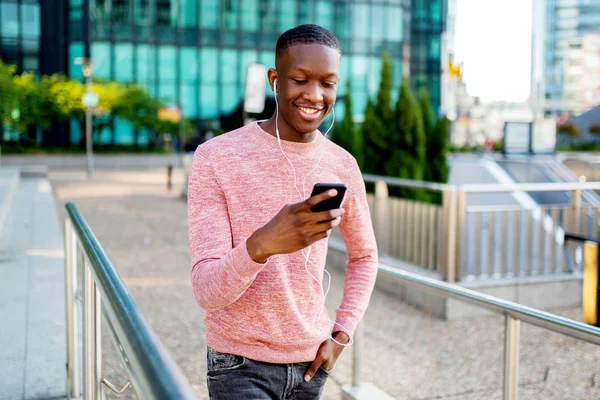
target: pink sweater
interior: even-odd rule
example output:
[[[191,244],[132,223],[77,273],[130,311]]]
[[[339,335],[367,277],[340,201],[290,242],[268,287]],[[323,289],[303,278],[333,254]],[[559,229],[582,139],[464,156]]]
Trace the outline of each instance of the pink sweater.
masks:
[[[274,363],[293,363],[313,360],[320,345],[332,331],[325,309],[316,325],[322,301],[321,286],[305,271],[305,259],[301,252],[270,257],[265,264],[256,263],[249,256],[246,245],[247,238],[277,214],[284,205],[299,202],[309,197],[315,183],[344,182],[348,188],[342,207],[346,210],[339,227],[347,248],[348,258],[343,299],[336,311],[336,321],[353,333],[367,307],[377,274],[377,250],[363,181],[355,159],[347,152],[319,134],[311,143],[282,142],[283,149],[295,167],[298,177],[298,187],[302,193],[302,182],[318,161],[319,165],[305,180],[306,197],[300,198],[295,187],[292,169],[278,147],[277,139],[266,132],[256,122],[205,142],[196,150],[189,178],[188,203],[189,234],[192,266],[191,277],[195,299],[206,312],[207,345],[218,351],[240,355],[255,360]],[[327,249],[327,239],[313,243],[308,268],[317,279],[322,279]],[[333,331],[341,330],[336,324]]]

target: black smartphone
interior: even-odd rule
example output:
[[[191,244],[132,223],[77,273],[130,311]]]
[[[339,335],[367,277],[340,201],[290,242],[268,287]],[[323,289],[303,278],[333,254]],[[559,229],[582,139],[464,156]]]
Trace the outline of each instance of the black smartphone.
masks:
[[[311,197],[316,195],[327,191],[331,189],[337,190],[337,195],[334,197],[321,202],[313,206],[310,210],[313,212],[317,212],[340,208],[343,199],[346,191],[346,186],[342,183],[317,183],[313,188],[312,192]]]

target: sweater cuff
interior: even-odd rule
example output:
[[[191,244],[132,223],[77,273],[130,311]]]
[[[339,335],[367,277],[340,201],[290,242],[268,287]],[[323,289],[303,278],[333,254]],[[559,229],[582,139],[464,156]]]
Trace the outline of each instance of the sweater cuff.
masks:
[[[247,249],[247,240],[242,241],[232,250],[232,268],[241,279],[248,279],[254,278],[268,263],[269,259],[264,263],[256,263],[250,256]]]
[[[351,336],[353,336],[357,326],[359,322],[356,317],[351,314],[345,312],[343,313],[338,312],[336,318],[335,323],[332,330],[332,334],[339,331],[343,332]]]

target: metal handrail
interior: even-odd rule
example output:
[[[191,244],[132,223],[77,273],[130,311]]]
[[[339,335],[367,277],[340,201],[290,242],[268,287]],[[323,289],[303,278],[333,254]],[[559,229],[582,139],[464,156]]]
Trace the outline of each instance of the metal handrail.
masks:
[[[402,283],[447,298],[451,298],[473,304],[497,313],[506,314],[530,324],[595,344],[600,346],[600,328],[589,325],[563,317],[492,296],[456,285],[436,280],[417,274],[380,264],[379,270],[385,273],[401,279]]]
[[[520,326],[521,321],[600,346],[600,328],[549,313],[462,287],[389,266],[379,263],[379,271],[397,278],[396,282],[402,285],[411,286],[423,291],[446,298],[450,298],[465,302],[501,314],[505,316],[504,366],[503,381],[503,400],[516,400],[518,395],[519,346]],[[358,389],[361,385],[360,376],[360,368],[363,350],[361,335],[355,335],[355,349],[353,353],[353,378],[352,386]]]
[[[139,397],[145,399],[194,399],[195,397],[188,381],[148,324],[91,230],[75,206],[69,202],[65,207],[68,216],[65,222],[67,316],[68,336],[68,365],[69,393],[71,398],[79,398],[79,385],[77,359],[78,346],[74,343],[77,339],[75,298],[76,292],[76,275],[77,246],[82,250],[84,265],[83,311],[84,391],[84,399],[100,399],[100,356],[100,310],[103,310],[110,330],[133,386]]]
[[[389,185],[394,186],[399,186],[412,188],[419,189],[426,189],[434,191],[443,191],[456,186],[456,185],[445,184],[433,182],[414,180],[384,176],[375,175],[367,174],[362,175],[364,182],[370,183],[383,182]]]

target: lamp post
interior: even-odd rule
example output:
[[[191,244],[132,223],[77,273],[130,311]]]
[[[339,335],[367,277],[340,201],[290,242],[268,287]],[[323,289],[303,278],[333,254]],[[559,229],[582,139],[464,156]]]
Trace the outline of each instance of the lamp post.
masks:
[[[82,58],[80,57],[75,59],[76,65],[81,63],[86,86],[86,91],[82,99],[82,103],[86,108],[85,129],[87,164],[87,174],[89,179],[93,175],[94,165],[93,157],[92,134],[92,109],[98,105],[99,100],[97,95],[92,92],[92,60],[89,58]]]

